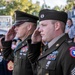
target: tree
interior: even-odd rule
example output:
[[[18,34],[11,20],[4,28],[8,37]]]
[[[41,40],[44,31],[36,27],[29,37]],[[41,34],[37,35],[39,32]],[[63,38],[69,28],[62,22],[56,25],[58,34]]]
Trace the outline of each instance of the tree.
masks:
[[[34,4],[30,1],[29,1],[22,5],[22,8],[23,6],[22,11],[24,11],[31,14],[38,15],[37,13],[39,12],[40,8],[39,4],[37,2]]]
[[[60,10],[60,7],[58,6],[56,6],[52,9],[59,10]]]
[[[68,11],[72,10],[73,6],[74,6],[74,2],[68,2],[70,3],[66,3],[68,4],[62,9],[67,12]]]
[[[4,11],[3,6],[4,8],[6,4],[5,1],[1,0],[0,0],[0,15],[3,15],[4,13]]]
[[[36,2],[34,5],[31,0],[30,1],[28,0],[13,0],[9,1],[1,0],[0,3],[0,8],[1,8],[3,9],[0,9],[0,15],[11,15],[13,18],[14,20],[14,11],[17,10],[23,11],[28,13],[33,14],[38,16],[38,13],[40,9],[39,3]],[[4,6],[5,8],[4,10],[3,8]]]
[[[75,0],[67,0],[67,4],[69,2],[73,2]]]

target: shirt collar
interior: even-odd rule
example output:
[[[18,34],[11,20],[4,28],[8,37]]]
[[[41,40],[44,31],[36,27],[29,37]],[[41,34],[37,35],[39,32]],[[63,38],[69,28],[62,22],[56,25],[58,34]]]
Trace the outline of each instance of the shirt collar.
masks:
[[[55,38],[53,40],[48,43],[48,48],[49,48],[55,43],[64,35],[66,34],[64,33]]]

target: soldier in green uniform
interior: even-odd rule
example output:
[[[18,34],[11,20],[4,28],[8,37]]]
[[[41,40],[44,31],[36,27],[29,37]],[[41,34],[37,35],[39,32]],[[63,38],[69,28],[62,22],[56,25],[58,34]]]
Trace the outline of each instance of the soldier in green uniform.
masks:
[[[37,25],[37,23],[38,17],[28,14],[24,12],[20,11],[16,10],[18,11],[15,11],[16,15],[16,21],[13,27],[10,29],[9,30],[5,36],[6,37],[1,40],[3,48],[3,54],[5,59],[9,60],[13,60],[14,62],[14,64],[13,75],[33,75],[33,74],[32,70],[31,65],[27,57],[27,49],[28,51],[27,41],[26,43],[27,39],[30,39],[32,34],[35,29]],[[23,41],[15,48],[17,49],[13,50],[11,48],[12,41],[16,35],[17,38],[19,38]]]
[[[75,44],[70,40],[69,39],[68,35],[64,33],[66,21],[67,21],[67,14],[65,12],[61,11],[52,10],[46,9],[44,9],[40,11],[39,16],[40,24],[39,28],[37,28],[34,32],[32,36],[32,39],[30,40],[28,40],[28,48],[29,46],[28,53],[28,57],[30,61],[32,64],[32,65],[35,75],[75,75]],[[42,42],[43,40],[45,44],[46,41],[47,43],[48,48],[43,51],[42,55],[40,55],[41,40]]]

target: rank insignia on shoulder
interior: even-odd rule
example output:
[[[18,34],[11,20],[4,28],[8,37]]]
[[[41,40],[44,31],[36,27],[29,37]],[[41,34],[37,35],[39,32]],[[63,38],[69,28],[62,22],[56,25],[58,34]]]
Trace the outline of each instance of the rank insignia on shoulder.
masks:
[[[69,48],[70,52],[70,55],[75,58],[75,47],[73,46]]]

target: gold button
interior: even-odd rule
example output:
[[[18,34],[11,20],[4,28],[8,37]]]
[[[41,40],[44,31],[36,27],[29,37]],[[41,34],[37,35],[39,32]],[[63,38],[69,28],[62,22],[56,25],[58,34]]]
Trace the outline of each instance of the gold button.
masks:
[[[58,45],[60,44],[56,44],[56,47],[60,46]]]
[[[44,74],[47,75],[49,75],[49,73]]]

